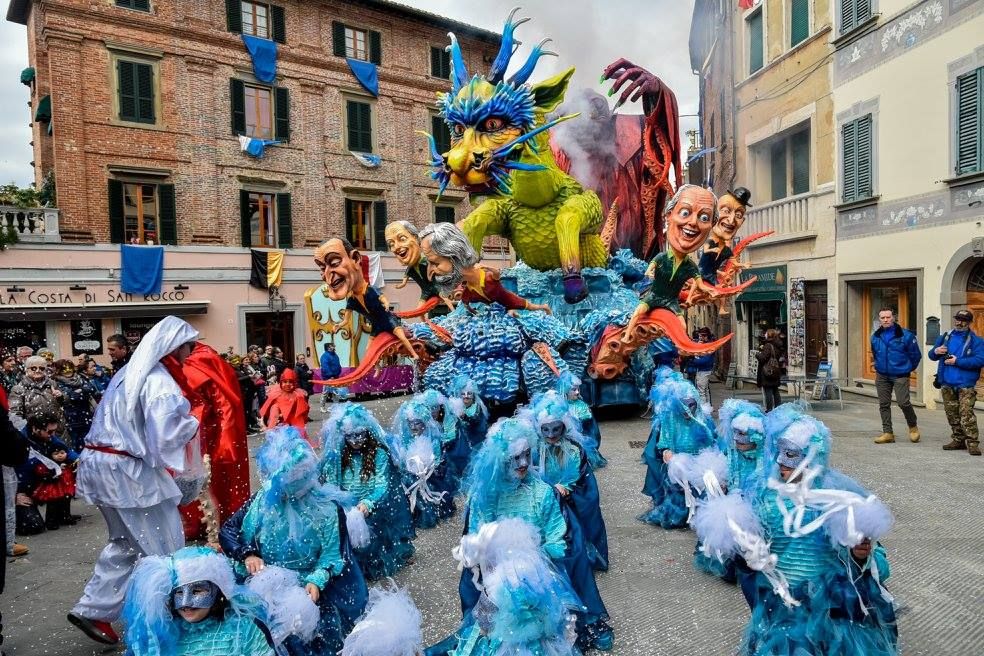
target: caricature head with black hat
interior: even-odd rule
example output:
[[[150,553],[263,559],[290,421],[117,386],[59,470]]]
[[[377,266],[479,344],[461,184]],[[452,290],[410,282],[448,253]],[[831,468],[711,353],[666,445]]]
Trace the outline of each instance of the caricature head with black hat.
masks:
[[[747,208],[751,207],[751,193],[746,187],[736,187],[732,190],[729,190],[719,198],[718,205],[719,220],[713,229],[714,238],[729,245],[744,223]]]

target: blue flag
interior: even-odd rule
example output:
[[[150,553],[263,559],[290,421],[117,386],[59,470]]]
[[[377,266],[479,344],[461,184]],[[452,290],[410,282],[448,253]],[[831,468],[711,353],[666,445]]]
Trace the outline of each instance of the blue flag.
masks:
[[[242,39],[251,57],[253,64],[254,75],[260,82],[271,83],[276,79],[277,59],[277,44],[271,40],[243,34]]]
[[[242,151],[255,158],[259,159],[263,157],[265,153],[265,147],[267,146],[280,144],[281,142],[277,140],[266,140],[257,138],[253,138],[242,135],[239,138]]]
[[[123,293],[144,294],[159,294],[161,290],[163,274],[164,250],[163,246],[140,246],[121,244],[121,277],[120,288]]]
[[[353,74],[364,88],[374,96],[378,97],[379,87],[377,69],[376,65],[370,62],[349,58],[345,58]]]

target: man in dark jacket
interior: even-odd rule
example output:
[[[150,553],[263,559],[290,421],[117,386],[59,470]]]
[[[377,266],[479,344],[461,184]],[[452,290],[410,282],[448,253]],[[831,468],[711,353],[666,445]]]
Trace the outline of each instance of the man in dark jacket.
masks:
[[[328,342],[324,348],[324,352],[320,358],[321,380],[330,380],[341,375],[341,367],[339,358],[335,350],[335,346],[332,342]],[[327,412],[327,402],[334,396],[335,389],[331,387],[325,386],[322,391],[321,408],[323,413]]]
[[[21,434],[12,424],[8,415],[6,395],[0,392],[0,464],[9,467],[19,466],[27,461],[28,451],[26,442]],[[0,594],[4,589],[7,547],[6,542],[6,526],[0,532]],[[0,509],[4,508],[4,487],[0,484]],[[2,624],[0,624],[0,648],[2,648]],[[6,524],[6,513],[0,512],[0,516]]]
[[[876,444],[894,443],[895,439],[892,426],[891,403],[893,389],[898,405],[904,414],[908,427],[909,439],[914,443],[919,441],[920,433],[917,424],[917,418],[910,400],[909,379],[911,372],[917,368],[921,360],[921,352],[914,333],[897,325],[894,309],[888,308],[881,308],[878,314],[880,326],[871,336],[870,341],[876,378],[876,383],[883,433],[874,440]]]
[[[943,446],[944,450],[967,450],[970,455],[980,456],[978,425],[974,411],[976,396],[976,385],[984,364],[984,339],[976,335],[970,328],[974,315],[968,310],[960,310],[954,315],[953,329],[938,338],[928,355],[931,360],[938,362],[937,380],[940,388],[945,410],[952,434],[952,440]]]

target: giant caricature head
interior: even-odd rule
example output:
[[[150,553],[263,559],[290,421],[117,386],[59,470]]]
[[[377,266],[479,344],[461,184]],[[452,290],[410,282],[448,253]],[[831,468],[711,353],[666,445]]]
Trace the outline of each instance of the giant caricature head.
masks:
[[[431,137],[431,177],[440,183],[442,193],[449,183],[474,193],[494,191],[507,194],[510,189],[510,172],[514,170],[540,170],[545,167],[535,164],[536,152],[529,148],[530,141],[563,119],[546,122],[544,117],[561,103],[574,69],[570,69],[552,78],[533,85],[527,84],[541,56],[552,53],[543,49],[546,39],[534,47],[523,65],[507,80],[504,76],[518,45],[513,36],[516,27],[526,20],[513,21],[516,9],[508,17],[504,26],[500,49],[486,76],[471,76],[466,68],[462,52],[454,34],[450,34],[451,75],[452,91],[441,95],[438,102],[440,113],[451,133],[451,147],[446,153],[439,153]]]
[[[385,239],[388,250],[395,255],[400,263],[405,267],[416,266],[420,261],[421,253],[419,239],[419,233],[416,227],[408,221],[398,220],[388,224],[385,230]]]
[[[437,223],[426,226],[420,233],[420,240],[422,252],[428,263],[428,277],[435,282],[445,295],[449,295],[462,280],[462,271],[475,266],[480,258],[462,231],[455,224],[445,223]]]
[[[315,262],[321,272],[322,279],[327,285],[327,294],[330,299],[335,301],[344,300],[365,286],[365,282],[360,263],[361,255],[347,239],[335,237],[330,239],[315,250]]]
[[[717,219],[717,198],[710,190],[694,185],[687,184],[681,186],[667,204],[664,213],[668,243],[677,254],[684,255],[697,251],[706,240]]]
[[[738,187],[721,196],[717,205],[719,218],[713,229],[714,236],[723,242],[730,243],[745,221],[745,215],[751,196],[750,192],[745,187]]]

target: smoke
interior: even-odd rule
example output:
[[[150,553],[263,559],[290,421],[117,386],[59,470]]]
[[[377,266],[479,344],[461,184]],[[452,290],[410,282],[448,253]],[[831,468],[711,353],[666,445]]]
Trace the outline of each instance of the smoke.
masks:
[[[590,189],[597,189],[601,174],[615,166],[616,143],[613,117],[604,96],[590,89],[579,89],[567,93],[567,99],[557,111],[557,115],[581,114],[575,118],[559,124],[552,130],[553,141],[566,153],[571,162],[570,174],[577,180]]]

